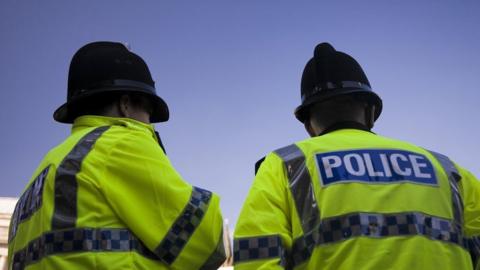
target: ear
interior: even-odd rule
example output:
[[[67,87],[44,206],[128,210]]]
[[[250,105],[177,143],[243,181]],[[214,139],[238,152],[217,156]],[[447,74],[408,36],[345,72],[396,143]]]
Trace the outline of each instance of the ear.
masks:
[[[120,98],[118,103],[119,107],[119,111],[122,117],[128,118],[130,115],[130,99],[128,95],[122,95]]]
[[[313,137],[317,136],[317,135],[314,130],[311,124],[310,119],[307,119],[304,123],[305,128],[308,133],[311,136],[309,137]]]
[[[368,128],[372,129],[374,125],[375,119],[375,112],[376,108],[375,105],[370,105],[372,106],[367,105],[367,106],[365,109],[365,119],[366,123],[365,123],[368,127]]]

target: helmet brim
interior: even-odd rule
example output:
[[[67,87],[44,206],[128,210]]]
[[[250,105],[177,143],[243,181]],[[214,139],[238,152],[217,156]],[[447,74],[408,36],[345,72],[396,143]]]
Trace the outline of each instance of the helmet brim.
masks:
[[[78,115],[74,114],[74,108],[85,101],[89,99],[94,98],[102,94],[111,93],[111,94],[118,93],[122,93],[126,94],[131,93],[137,93],[145,95],[152,103],[152,108],[153,110],[150,116],[150,122],[153,123],[164,122],[168,121],[169,117],[169,111],[168,106],[164,100],[160,97],[148,90],[141,89],[137,88],[121,87],[108,87],[99,89],[93,92],[87,92],[78,96],[73,98],[56,109],[53,115],[53,119],[61,123],[65,123],[69,124],[73,123],[75,119]]]
[[[341,95],[354,94],[360,94],[365,96],[369,103],[375,106],[374,116],[374,120],[378,119],[382,111],[382,101],[380,97],[376,93],[372,91],[367,91],[363,89],[345,89],[341,90],[331,91],[331,93],[324,93],[315,95],[311,97],[302,104],[296,108],[294,112],[295,116],[300,122],[304,123],[309,117],[309,107],[317,103],[328,100]]]

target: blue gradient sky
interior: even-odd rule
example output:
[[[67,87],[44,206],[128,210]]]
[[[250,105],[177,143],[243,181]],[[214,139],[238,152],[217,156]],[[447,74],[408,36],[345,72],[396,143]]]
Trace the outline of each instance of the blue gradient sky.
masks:
[[[0,74],[2,88],[0,92],[2,130],[0,134],[0,196],[18,196],[44,154],[69,134],[69,126],[55,123],[51,113],[65,101],[68,68],[71,57],[78,48],[91,41],[108,40],[127,42],[133,51],[143,57],[149,66],[157,86],[157,92],[168,102],[171,113],[171,121],[156,126],[162,136],[171,160],[182,176],[191,183],[217,192],[221,195],[224,215],[234,223],[253,178],[253,166],[256,160],[275,149],[308,137],[302,126],[294,117],[293,111],[300,101],[299,89],[301,73],[316,44],[325,41],[355,57],[363,67],[374,89],[384,99],[384,111],[374,130],[379,134],[406,140],[447,155],[479,177],[480,127],[479,121],[480,33],[480,1],[337,1],[210,1],[53,1],[1,0],[0,5]]]

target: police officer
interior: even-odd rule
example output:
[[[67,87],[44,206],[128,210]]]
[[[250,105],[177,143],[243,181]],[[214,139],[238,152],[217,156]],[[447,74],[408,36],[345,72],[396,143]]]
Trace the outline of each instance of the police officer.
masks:
[[[322,43],[315,48],[314,55],[307,63],[302,76],[301,89],[302,104],[295,110],[295,117],[303,123],[311,138],[281,148],[268,154],[259,169],[239,217],[234,236],[234,269],[480,269],[478,262],[480,227],[480,184],[473,175],[444,156],[408,143],[380,136],[370,131],[382,110],[382,100],[370,89],[370,84],[361,67],[351,56],[335,50],[329,43]]]
[[[212,269],[216,269],[225,259],[222,235],[222,222],[218,196],[209,191],[192,186],[183,180],[173,167],[161,147],[159,139],[150,123],[167,121],[169,117],[168,105],[157,95],[149,69],[143,60],[120,43],[112,42],[95,42],[86,45],[77,51],[70,64],[67,101],[54,112],[54,120],[63,123],[73,123],[71,136],[48,153],[39,165],[16,206],[11,222],[9,236],[9,269]]]

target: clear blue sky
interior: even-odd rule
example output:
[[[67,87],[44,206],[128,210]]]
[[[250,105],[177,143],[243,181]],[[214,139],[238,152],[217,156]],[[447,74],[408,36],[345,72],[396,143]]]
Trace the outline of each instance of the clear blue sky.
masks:
[[[479,151],[480,79],[480,1],[260,1],[247,0],[191,1],[55,1],[1,0],[0,5],[0,73],[1,79],[0,196],[18,196],[44,154],[69,134],[69,125],[55,123],[51,113],[66,100],[67,71],[71,57],[78,48],[91,41],[110,40],[129,43],[133,51],[146,59],[155,80],[158,93],[168,102],[171,112],[171,121],[156,126],[162,136],[171,160],[182,176],[191,183],[221,194],[224,216],[234,223],[253,179],[253,166],[256,160],[275,149],[308,137],[302,126],[294,117],[293,111],[300,101],[300,78],[305,63],[312,56],[314,45],[327,40],[338,49],[352,55],[361,63],[374,89],[384,99],[384,111],[374,130],[379,134],[406,140],[447,155],[480,177]]]

